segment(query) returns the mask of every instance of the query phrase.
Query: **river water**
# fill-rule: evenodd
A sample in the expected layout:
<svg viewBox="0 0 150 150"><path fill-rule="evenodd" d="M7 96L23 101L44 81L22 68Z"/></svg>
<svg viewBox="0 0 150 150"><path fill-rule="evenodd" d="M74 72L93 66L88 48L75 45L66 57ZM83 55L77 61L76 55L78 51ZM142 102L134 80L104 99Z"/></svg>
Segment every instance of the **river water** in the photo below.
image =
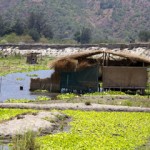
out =
<svg viewBox="0 0 150 150"><path fill-rule="evenodd" d="M0 77L0 102L5 102L5 100L10 99L35 99L38 95L29 91L30 87L30 79L33 78L46 78L51 76L51 74L55 71L51 70L38 70L40 71L36 71L21 73L14 73L6 75L7 76ZM20 86L24 87L23 88L23 90L20 90ZM35 76L35 77L32 76L36 75Z"/></svg>

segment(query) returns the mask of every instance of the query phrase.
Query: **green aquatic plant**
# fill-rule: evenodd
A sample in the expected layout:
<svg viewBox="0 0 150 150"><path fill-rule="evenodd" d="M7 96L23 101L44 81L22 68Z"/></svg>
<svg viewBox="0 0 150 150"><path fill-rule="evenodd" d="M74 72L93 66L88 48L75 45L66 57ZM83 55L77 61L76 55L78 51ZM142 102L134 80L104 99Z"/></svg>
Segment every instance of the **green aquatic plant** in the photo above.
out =
<svg viewBox="0 0 150 150"><path fill-rule="evenodd" d="M46 90L36 90L32 92L36 93L48 93L50 91Z"/></svg>
<svg viewBox="0 0 150 150"><path fill-rule="evenodd" d="M56 98L60 100L63 100L72 99L76 97L77 97L77 95L73 93L64 93L66 94L61 94L57 95L57 97Z"/></svg>
<svg viewBox="0 0 150 150"><path fill-rule="evenodd" d="M93 112L95 111L90 112L80 111L67 110L62 112L69 116L73 118L71 119L73 120L70 124L71 128L69 132L62 132L57 134L44 136L45 137L38 137L37 139L41 146L41 150L56 150L60 149L65 150L106 150L133 150L138 147L139 147L144 144L148 142L147 141L150 136L150 114L148 113L140 113L118 112Z"/></svg>
<svg viewBox="0 0 150 150"><path fill-rule="evenodd" d="M35 100L22 99L15 99L11 98L9 99L8 99L4 102L7 103L26 103L33 102Z"/></svg>
<svg viewBox="0 0 150 150"><path fill-rule="evenodd" d="M26 74L26 76L31 77L38 77L38 75L36 74Z"/></svg>
<svg viewBox="0 0 150 150"><path fill-rule="evenodd" d="M26 99L12 99L14 98L10 99L8 99L4 102L7 103L28 103L33 102L46 101L51 100L51 98L46 96L38 96L37 98L32 100Z"/></svg>
<svg viewBox="0 0 150 150"><path fill-rule="evenodd" d="M84 94L84 96L93 96L106 95L127 95L123 92L119 91L104 91L102 92L88 93Z"/></svg>
<svg viewBox="0 0 150 150"><path fill-rule="evenodd" d="M15 79L19 81L24 80L24 78L17 78Z"/></svg>
<svg viewBox="0 0 150 150"><path fill-rule="evenodd" d="M51 98L46 96L38 96L36 99L36 101L46 101L51 100Z"/></svg>
<svg viewBox="0 0 150 150"><path fill-rule="evenodd" d="M0 121L7 120L16 116L20 114L29 113L33 113L38 111L34 110L28 109L29 110L25 109L0 109Z"/></svg>

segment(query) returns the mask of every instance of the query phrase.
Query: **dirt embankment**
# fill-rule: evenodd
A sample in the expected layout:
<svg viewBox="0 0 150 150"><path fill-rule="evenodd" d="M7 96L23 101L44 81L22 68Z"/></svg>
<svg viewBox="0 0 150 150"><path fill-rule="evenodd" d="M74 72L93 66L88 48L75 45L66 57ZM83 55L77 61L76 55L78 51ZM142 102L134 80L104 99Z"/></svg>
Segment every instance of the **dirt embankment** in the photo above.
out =
<svg viewBox="0 0 150 150"><path fill-rule="evenodd" d="M5 143L9 142L10 139L16 135L22 135L29 131L32 131L39 134L40 135L44 135L57 132L61 130L64 130L65 127L66 129L67 124L70 119L69 117L61 113L57 112L39 111L41 112L30 114L25 114L19 115L14 118L10 119L12 120L7 120L1 123L0 124L0 140L1 140ZM62 128L63 125L63 129Z"/></svg>
<svg viewBox="0 0 150 150"><path fill-rule="evenodd" d="M120 106L107 105L95 104L86 105L83 103L62 103L46 104L35 104L29 103L31 104L27 103L29 104L21 103L11 103L5 104L7 103L1 103L0 106L0 108L15 108L26 109L30 109L47 110L51 110L55 109L62 110L69 110L67 109L76 110L81 110L85 111L83 110L90 111L111 111L128 112L150 112L150 108L136 107Z"/></svg>

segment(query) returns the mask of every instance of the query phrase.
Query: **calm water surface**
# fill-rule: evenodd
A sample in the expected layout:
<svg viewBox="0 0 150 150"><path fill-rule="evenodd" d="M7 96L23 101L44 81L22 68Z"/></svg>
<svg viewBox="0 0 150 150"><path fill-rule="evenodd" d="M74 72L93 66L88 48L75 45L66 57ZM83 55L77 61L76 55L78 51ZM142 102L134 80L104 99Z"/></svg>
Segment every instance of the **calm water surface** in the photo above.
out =
<svg viewBox="0 0 150 150"><path fill-rule="evenodd" d="M29 91L30 87L30 78L46 78L51 76L51 74L55 71L51 70L39 70L41 71L37 71L22 73L14 73L6 75L7 76L0 77L0 102L4 102L6 100L11 98L16 99L34 99L39 95L32 93ZM35 77L31 77L27 75L32 75L34 74L38 75ZM20 86L23 86L23 90L20 90Z"/></svg>

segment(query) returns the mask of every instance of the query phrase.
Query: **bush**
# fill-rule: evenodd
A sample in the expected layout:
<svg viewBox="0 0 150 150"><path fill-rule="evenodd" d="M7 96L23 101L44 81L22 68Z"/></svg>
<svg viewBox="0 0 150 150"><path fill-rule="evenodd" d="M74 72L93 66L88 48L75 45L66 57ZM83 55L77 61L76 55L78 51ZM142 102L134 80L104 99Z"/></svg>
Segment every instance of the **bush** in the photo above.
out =
<svg viewBox="0 0 150 150"><path fill-rule="evenodd" d="M142 30L144 31L140 31L138 37L139 35L139 40L144 42L148 42L150 39L150 31Z"/></svg>
<svg viewBox="0 0 150 150"><path fill-rule="evenodd" d="M29 34L35 42L36 42L40 40L40 36L39 32L35 29L31 29L29 32Z"/></svg>
<svg viewBox="0 0 150 150"><path fill-rule="evenodd" d="M36 142L35 137L36 139L36 135L33 131L29 131L27 132L23 135L15 135L17 136L13 137L12 142L12 150L40 150L40 145Z"/></svg>

